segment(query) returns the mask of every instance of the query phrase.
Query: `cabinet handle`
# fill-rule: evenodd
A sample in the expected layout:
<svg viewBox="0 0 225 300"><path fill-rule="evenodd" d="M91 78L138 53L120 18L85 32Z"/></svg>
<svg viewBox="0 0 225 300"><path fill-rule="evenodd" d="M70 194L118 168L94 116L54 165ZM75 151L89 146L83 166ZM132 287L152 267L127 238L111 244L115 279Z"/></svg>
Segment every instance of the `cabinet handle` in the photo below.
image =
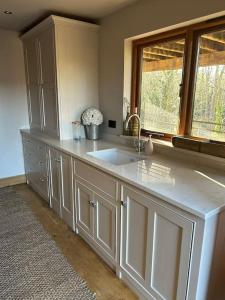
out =
<svg viewBox="0 0 225 300"><path fill-rule="evenodd" d="M96 208L96 203L92 201L88 200L88 204L94 208Z"/></svg>
<svg viewBox="0 0 225 300"><path fill-rule="evenodd" d="M126 208L127 206L127 202L125 201L121 201L121 205Z"/></svg>
<svg viewBox="0 0 225 300"><path fill-rule="evenodd" d="M40 177L40 181L43 182L45 181L45 179Z"/></svg>
<svg viewBox="0 0 225 300"><path fill-rule="evenodd" d="M43 165L45 163L43 161L39 161L39 165Z"/></svg>
<svg viewBox="0 0 225 300"><path fill-rule="evenodd" d="M59 159L55 159L56 162L60 163L62 161Z"/></svg>

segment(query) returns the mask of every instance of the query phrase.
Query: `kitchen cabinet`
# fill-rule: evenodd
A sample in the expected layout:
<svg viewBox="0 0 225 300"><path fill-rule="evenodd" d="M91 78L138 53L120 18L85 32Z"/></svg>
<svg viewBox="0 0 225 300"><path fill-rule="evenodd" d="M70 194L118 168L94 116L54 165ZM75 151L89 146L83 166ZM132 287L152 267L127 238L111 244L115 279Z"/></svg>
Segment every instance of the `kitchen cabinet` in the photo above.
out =
<svg viewBox="0 0 225 300"><path fill-rule="evenodd" d="M34 129L41 130L41 103L40 99L39 80L39 65L38 50L38 46L37 41L35 37L33 37L28 40L24 41L24 54L25 58L26 76L27 93L28 99L29 117L30 127Z"/></svg>
<svg viewBox="0 0 225 300"><path fill-rule="evenodd" d="M50 205L67 223L78 234L115 270L118 276L128 284L141 299L173 300L212 299L224 299L225 291L223 281L225 270L222 263L224 251L224 237L225 215L224 211L214 212L205 218L184 209L182 199L176 206L165 200L165 196L154 196L152 192L146 192L128 183L121 173L120 179L112 175L112 169L107 172L97 167L92 166L90 161L86 163L85 153L91 149L85 148L87 142L76 144L70 140L64 143L22 130L24 159L27 181L33 189L46 199L50 199ZM67 151L71 148L79 147L77 153ZM142 172L139 167L138 172Z"/></svg>
<svg viewBox="0 0 225 300"><path fill-rule="evenodd" d="M169 300L186 298L190 260L192 248L192 239L194 227L193 222L174 212L160 205L149 196L126 186L122 186L122 222L121 226L122 230L121 235L121 267L122 271L130 280L134 280L145 292L147 299L165 299Z"/></svg>
<svg viewBox="0 0 225 300"><path fill-rule="evenodd" d="M30 138L23 137L23 145L24 159L24 163L27 181L45 200L49 201L49 182L48 177L49 173L48 164L48 155L46 149L46 145Z"/></svg>
<svg viewBox="0 0 225 300"><path fill-rule="evenodd" d="M116 247L116 229L117 205L114 204L106 200L104 197L94 193L93 197L94 207L94 218L95 222L94 233L94 238L98 245L113 259L115 259Z"/></svg>
<svg viewBox="0 0 225 300"><path fill-rule="evenodd" d="M72 161L72 157L63 153L61 153L61 201L62 217L65 222L74 230L74 205L73 186L73 182Z"/></svg>
<svg viewBox="0 0 225 300"><path fill-rule="evenodd" d="M33 28L27 32L21 37L23 41L26 70L27 93L28 98L30 129L61 139L67 139L72 138L73 134L72 129L72 122L80 119L80 116L84 109L91 106L98 106L98 26L93 24L88 23L55 16L50 16Z"/></svg>
<svg viewBox="0 0 225 300"><path fill-rule="evenodd" d="M75 184L76 188L77 209L77 225L85 234L91 238L93 238L94 230L94 221L93 200L93 196L92 191L78 181L77 180Z"/></svg>
<svg viewBox="0 0 225 300"><path fill-rule="evenodd" d="M115 180L101 172L99 173L104 179L100 187L98 183L99 178L96 177L99 171L79 161L75 161L75 181L76 201L77 223L77 232L86 239L86 240L111 266L115 267L117 260L117 232L119 203L111 196L108 193L116 194L116 189L113 192L113 186L116 188ZM96 185L92 185L94 181ZM90 176L94 174L94 177ZM87 181L88 178L91 181Z"/></svg>
<svg viewBox="0 0 225 300"><path fill-rule="evenodd" d="M51 186L50 199L50 204L53 209L60 217L62 216L61 211L61 169L62 163L60 153L56 150L52 148L50 150L50 182Z"/></svg>
<svg viewBox="0 0 225 300"><path fill-rule="evenodd" d="M50 181L51 187L50 200L50 204L54 211L74 230L74 209L73 192L72 165L72 157L52 148L49 149L50 157Z"/></svg>
<svg viewBox="0 0 225 300"><path fill-rule="evenodd" d="M57 96L56 73L55 57L54 40L54 32L53 28L49 28L49 29L42 32L38 37L38 45L40 57L40 88L42 108L42 117L43 119L42 130L45 134L58 137L59 133L58 122L59 122L58 117L58 105Z"/></svg>

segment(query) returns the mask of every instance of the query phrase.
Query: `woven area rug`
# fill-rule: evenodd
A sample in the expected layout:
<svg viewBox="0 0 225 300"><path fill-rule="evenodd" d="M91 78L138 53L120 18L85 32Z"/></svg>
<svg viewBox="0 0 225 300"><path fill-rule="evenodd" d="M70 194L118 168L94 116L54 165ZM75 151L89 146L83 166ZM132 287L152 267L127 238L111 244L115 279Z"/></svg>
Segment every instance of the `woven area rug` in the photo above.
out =
<svg viewBox="0 0 225 300"><path fill-rule="evenodd" d="M95 295L88 287L86 283L72 268L58 248L56 244L38 221L29 207L16 191L12 187L0 189L0 299L58 299L92 300L96 299Z"/></svg>

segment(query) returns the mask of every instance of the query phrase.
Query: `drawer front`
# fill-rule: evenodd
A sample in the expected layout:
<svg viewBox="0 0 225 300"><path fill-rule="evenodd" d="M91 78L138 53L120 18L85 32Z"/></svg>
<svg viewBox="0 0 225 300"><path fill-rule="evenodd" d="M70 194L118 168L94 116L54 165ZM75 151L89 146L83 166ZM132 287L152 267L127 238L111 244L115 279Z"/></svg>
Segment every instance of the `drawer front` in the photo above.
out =
<svg viewBox="0 0 225 300"><path fill-rule="evenodd" d="M76 160L74 164L75 165L74 170L75 168L75 175L87 181L91 184L96 187L101 191L108 195L114 199L117 199L117 197L118 184L117 180L110 176L82 162Z"/></svg>

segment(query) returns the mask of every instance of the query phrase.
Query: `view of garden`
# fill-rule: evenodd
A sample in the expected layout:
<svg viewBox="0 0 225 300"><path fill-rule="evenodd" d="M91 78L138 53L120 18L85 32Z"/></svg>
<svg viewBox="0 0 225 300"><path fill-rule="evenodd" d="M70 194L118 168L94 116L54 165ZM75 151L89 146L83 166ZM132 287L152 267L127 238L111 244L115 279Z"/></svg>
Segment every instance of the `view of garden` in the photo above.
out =
<svg viewBox="0 0 225 300"><path fill-rule="evenodd" d="M180 99L179 95L180 91L180 85L182 81L183 52L181 47L185 44L183 40L169 43L157 45L152 48L149 47L144 49L143 56L144 63L142 68L141 91L141 101L140 114L143 122L142 127L149 130L174 134L178 134L179 120ZM225 42L218 45L216 49L212 49L212 45L208 44L206 49L205 39L200 38L200 52L196 78L193 113L192 130L191 135L219 141L225 141ZM169 51L160 52L156 52L156 49L169 49ZM167 55L175 53L177 55ZM225 31L223 33L225 38Z"/></svg>

